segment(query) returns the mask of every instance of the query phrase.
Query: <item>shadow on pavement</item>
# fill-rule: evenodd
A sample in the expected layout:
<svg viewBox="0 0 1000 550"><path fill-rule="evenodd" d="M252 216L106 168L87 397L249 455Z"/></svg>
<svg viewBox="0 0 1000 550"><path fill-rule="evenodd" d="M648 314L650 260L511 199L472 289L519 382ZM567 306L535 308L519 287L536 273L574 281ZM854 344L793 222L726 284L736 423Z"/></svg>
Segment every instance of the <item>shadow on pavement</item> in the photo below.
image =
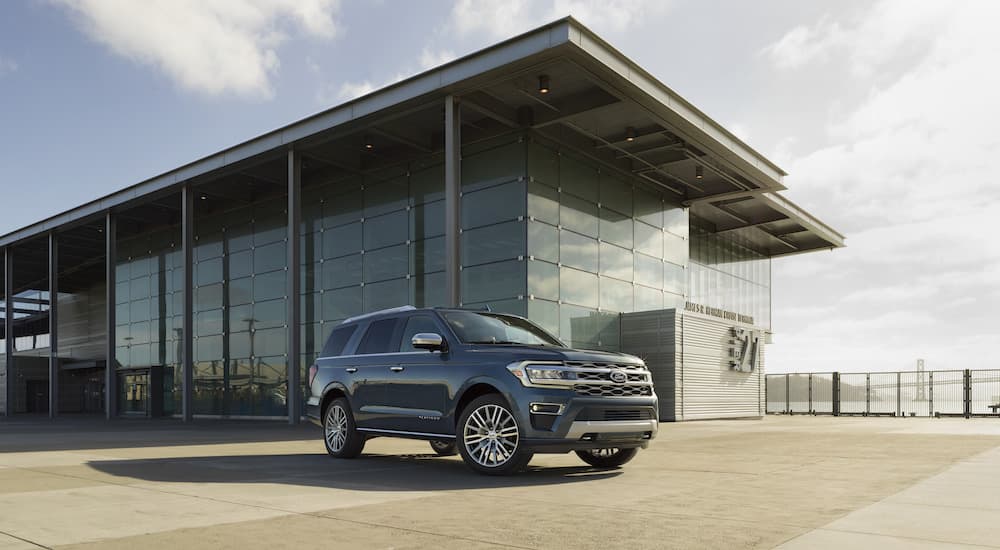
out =
<svg viewBox="0 0 1000 550"><path fill-rule="evenodd" d="M150 482L183 483L270 483L368 491L422 491L474 489L519 486L537 486L571 483L621 475L619 470L598 470L585 465L577 467L535 467L514 476L494 477L479 475L471 470L457 457L440 457L432 453L399 455L365 454L354 460L333 459L324 454L255 455L91 461L87 466L106 474Z"/></svg>
<svg viewBox="0 0 1000 550"><path fill-rule="evenodd" d="M57 418L19 416L0 421L0 454L7 452L37 452L194 445L317 440L320 436L319 428L307 422L297 425L289 425L286 421L272 420L228 420L200 419L187 423L174 418L144 419L119 418L108 420L98 416L68 416Z"/></svg>

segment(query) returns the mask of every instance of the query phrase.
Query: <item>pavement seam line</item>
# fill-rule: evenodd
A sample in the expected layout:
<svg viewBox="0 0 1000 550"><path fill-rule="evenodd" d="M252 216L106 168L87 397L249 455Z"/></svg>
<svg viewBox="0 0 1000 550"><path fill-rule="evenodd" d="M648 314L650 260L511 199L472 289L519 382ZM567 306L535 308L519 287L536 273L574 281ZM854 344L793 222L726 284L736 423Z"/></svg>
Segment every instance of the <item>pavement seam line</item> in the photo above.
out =
<svg viewBox="0 0 1000 550"><path fill-rule="evenodd" d="M9 533L5 531L0 531L0 533L9 537L31 544L40 548L43 548L47 550L52 550L52 547L47 546L40 544L28 539Z"/></svg>
<svg viewBox="0 0 1000 550"><path fill-rule="evenodd" d="M966 542L959 542L927 538L914 537L903 535L889 534L855 530L824 527L816 530L819 531L827 531L866 535L888 538L892 538L952 545L961 545L979 548L986 548L993 549L1000 548L1000 546Z"/></svg>

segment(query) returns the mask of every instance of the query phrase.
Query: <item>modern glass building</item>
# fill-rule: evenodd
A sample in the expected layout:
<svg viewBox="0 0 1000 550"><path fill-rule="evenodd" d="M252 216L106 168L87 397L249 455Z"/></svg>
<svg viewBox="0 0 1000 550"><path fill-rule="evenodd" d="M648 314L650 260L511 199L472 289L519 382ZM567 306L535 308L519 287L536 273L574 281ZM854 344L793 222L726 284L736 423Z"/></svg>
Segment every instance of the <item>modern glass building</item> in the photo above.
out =
<svg viewBox="0 0 1000 550"><path fill-rule="evenodd" d="M575 347L637 352L624 328L638 311L721 323L733 333L717 342L719 392L736 378L762 389L757 345L750 366L734 360L733 339L742 328L765 339L771 330L770 261L772 257L843 246L843 237L781 196L783 171L569 17L1 237L0 409L6 414L99 412L105 415L279 417L299 421L304 374L335 324L351 315L404 304L482 306L527 316ZM684 367L676 350L667 363ZM674 337L666 328L650 338Z"/></svg>

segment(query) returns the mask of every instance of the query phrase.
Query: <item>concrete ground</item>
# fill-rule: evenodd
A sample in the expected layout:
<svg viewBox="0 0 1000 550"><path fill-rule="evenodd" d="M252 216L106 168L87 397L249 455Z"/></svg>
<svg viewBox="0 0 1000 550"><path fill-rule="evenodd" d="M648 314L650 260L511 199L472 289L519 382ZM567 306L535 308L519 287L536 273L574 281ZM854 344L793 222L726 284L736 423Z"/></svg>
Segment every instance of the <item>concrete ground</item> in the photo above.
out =
<svg viewBox="0 0 1000 550"><path fill-rule="evenodd" d="M318 428L265 422L205 421L184 425L175 421L21 420L0 421L0 549L51 547L172 548L324 547L343 548L773 548L1000 547L1000 423L994 419L937 419L769 417L760 420L662 424L659 438L622 470L600 471L586 467L573 455L537 455L526 473L510 478L483 478L466 469L458 458L437 458L424 442L384 439L370 441L361 459L340 461L326 458Z"/></svg>

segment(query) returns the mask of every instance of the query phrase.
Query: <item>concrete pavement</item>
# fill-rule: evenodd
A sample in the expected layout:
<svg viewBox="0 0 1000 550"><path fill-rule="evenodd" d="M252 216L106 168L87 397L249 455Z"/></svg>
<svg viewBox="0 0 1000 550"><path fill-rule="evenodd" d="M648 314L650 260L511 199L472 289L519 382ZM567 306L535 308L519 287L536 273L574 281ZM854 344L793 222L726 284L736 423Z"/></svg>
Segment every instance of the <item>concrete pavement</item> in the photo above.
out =
<svg viewBox="0 0 1000 550"><path fill-rule="evenodd" d="M383 439L370 441L362 458L345 462L326 458L317 428L264 422L101 421L81 419L0 421L0 549L51 547L219 547L223 548L332 546L336 548L748 548L887 547L1000 546L1000 505L996 472L1000 462L1000 423L992 419L935 419L770 417L760 421L729 421L665 424L650 448L622 470L598 471L587 467L573 455L537 455L530 471L512 478L487 478L473 474L455 457L437 458L423 442Z"/></svg>

